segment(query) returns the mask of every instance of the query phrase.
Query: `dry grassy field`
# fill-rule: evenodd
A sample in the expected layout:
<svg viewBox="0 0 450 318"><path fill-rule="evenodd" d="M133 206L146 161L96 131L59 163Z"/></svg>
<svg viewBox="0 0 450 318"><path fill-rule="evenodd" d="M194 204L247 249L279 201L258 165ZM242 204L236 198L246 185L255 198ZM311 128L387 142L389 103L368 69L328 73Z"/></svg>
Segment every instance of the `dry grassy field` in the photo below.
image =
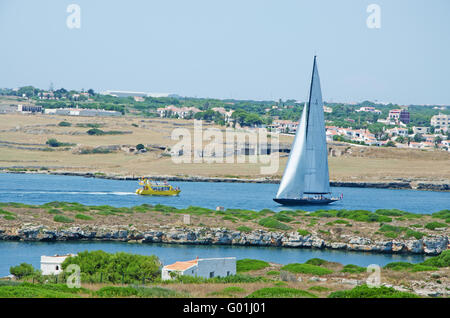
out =
<svg viewBox="0 0 450 318"><path fill-rule="evenodd" d="M9 168L19 168L38 169L44 167L53 171L97 172L131 176L154 175L257 178L262 177L277 178L281 177L287 158L286 154L281 154L278 172L272 175L263 175L260 168L268 164L259 163L250 163L247 158L245 163L203 163L177 164L172 161L168 151L177 141L171 139L172 131L176 128L186 128L193 132L193 121L157 118L142 118L127 116L116 118L10 114L0 114L0 167L4 169ZM450 153L439 151L431 151L370 147L361 147L346 145L332 145L339 154L329 157L330 176L333 181L386 181L403 179L433 181L448 181L450 177ZM80 154L80 149L99 146L115 146L119 149L103 154ZM125 134L88 135L89 124L97 124L102 131L121 131ZM47 147L46 140L54 138L60 142L74 144L69 147ZM148 147L147 153L129 152L126 146L133 147L141 143ZM280 143L292 143L293 136L280 136ZM65 120L72 125L63 127L57 124ZM215 126L203 123L204 129ZM210 142L204 141L203 146ZM86 125L79 128L79 124Z"/></svg>

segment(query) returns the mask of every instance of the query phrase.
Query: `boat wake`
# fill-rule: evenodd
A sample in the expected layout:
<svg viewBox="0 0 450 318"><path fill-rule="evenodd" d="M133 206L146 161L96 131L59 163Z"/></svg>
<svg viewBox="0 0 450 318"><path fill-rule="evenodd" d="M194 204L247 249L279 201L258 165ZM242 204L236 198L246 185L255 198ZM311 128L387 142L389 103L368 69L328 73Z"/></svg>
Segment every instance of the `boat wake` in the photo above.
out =
<svg viewBox="0 0 450 318"><path fill-rule="evenodd" d="M0 194L52 194L73 195L114 195L121 196L136 195L136 193L134 192L117 192L111 191L113 192L86 191L62 191L58 190L38 191L24 191L20 190L14 191L4 191L0 190Z"/></svg>

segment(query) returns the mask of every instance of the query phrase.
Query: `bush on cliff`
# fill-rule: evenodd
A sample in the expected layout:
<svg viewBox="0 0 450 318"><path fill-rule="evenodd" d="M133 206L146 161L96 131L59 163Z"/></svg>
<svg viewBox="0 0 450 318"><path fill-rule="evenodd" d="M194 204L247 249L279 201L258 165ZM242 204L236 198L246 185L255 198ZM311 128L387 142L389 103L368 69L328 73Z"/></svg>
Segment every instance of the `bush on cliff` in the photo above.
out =
<svg viewBox="0 0 450 318"><path fill-rule="evenodd" d="M327 298L418 298L420 297L412 293L404 292L400 292L391 287L387 287L383 286L379 287L370 287L366 285L362 285L354 288L350 290L338 291L331 293Z"/></svg>
<svg viewBox="0 0 450 318"><path fill-rule="evenodd" d="M284 230L290 230L291 228L291 227L279 221L272 217L265 217L267 218L260 219L258 223L258 224L267 228L273 229Z"/></svg>
<svg viewBox="0 0 450 318"><path fill-rule="evenodd" d="M341 271L341 272L348 273L361 273L366 272L366 268L365 267L361 267L357 265L351 264L347 264L349 265L345 265Z"/></svg>
<svg viewBox="0 0 450 318"><path fill-rule="evenodd" d="M434 230L438 228L446 228L447 226L447 224L439 222L430 222L425 225L425 228L432 230Z"/></svg>
<svg viewBox="0 0 450 318"><path fill-rule="evenodd" d="M328 261L318 258L312 258L305 262L305 264L315 265L316 266L321 266L329 263Z"/></svg>
<svg viewBox="0 0 450 318"><path fill-rule="evenodd" d="M423 265L439 267L440 268L445 267L449 267L450 265L450 250L445 250L447 251L443 251L440 255L433 257L429 258L423 262L422 263Z"/></svg>
<svg viewBox="0 0 450 318"><path fill-rule="evenodd" d="M139 255L120 252L113 254L107 253L103 251L81 252L76 256L67 258L62 265L65 270L69 264L76 264L80 266L81 272L81 280L85 282L95 282L130 283L146 281L152 281L159 277L161 264L158 258L154 255L150 256Z"/></svg>

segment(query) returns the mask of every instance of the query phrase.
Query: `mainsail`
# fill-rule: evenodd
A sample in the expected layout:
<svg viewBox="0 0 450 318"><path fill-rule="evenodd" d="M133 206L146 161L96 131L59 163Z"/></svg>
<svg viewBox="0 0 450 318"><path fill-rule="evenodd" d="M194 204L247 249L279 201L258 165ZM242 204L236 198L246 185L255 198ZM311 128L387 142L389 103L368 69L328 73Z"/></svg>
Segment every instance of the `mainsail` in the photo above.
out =
<svg viewBox="0 0 450 318"><path fill-rule="evenodd" d="M300 120L287 164L280 185L276 198L297 199L303 197L304 194L326 194L330 192L327 151L322 97L319 76L316 61L316 57L314 57L314 61L308 102L306 103Z"/></svg>

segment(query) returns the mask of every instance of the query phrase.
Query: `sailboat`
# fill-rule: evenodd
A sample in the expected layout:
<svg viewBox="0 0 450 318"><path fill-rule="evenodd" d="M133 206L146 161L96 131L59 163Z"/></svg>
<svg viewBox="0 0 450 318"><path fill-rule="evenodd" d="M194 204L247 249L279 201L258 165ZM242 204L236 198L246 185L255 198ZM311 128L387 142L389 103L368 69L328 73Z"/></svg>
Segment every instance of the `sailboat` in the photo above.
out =
<svg viewBox="0 0 450 318"><path fill-rule="evenodd" d="M316 56L314 56L314 60L308 101L305 105L298 125L297 130L286 167L276 196L273 200L278 203L285 205L304 205L317 204L322 205L331 203L342 199L342 195L338 197L332 197L330 188L324 116L320 81L317 66Z"/></svg>

